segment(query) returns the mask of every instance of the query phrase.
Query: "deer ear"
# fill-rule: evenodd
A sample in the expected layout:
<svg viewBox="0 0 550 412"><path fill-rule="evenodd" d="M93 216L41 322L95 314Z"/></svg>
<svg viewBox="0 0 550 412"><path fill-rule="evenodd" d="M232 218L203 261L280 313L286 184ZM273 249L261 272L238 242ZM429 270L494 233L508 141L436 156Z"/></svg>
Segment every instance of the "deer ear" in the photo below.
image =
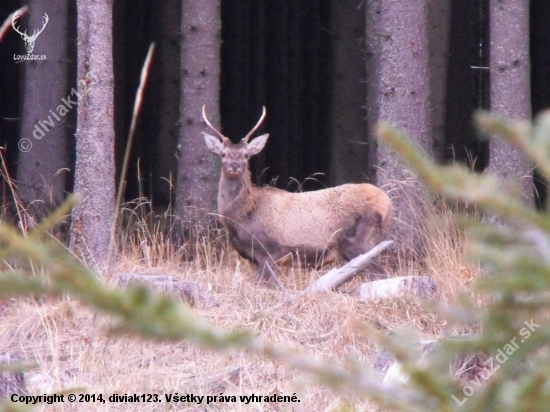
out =
<svg viewBox="0 0 550 412"><path fill-rule="evenodd" d="M221 157L221 156L223 149L223 145L219 140L219 138L213 136L207 133L203 132L206 145L207 145L208 149L216 154Z"/></svg>
<svg viewBox="0 0 550 412"><path fill-rule="evenodd" d="M247 146L250 156L256 155L258 153L263 149L266 143L269 136L269 134L264 134L253 139Z"/></svg>

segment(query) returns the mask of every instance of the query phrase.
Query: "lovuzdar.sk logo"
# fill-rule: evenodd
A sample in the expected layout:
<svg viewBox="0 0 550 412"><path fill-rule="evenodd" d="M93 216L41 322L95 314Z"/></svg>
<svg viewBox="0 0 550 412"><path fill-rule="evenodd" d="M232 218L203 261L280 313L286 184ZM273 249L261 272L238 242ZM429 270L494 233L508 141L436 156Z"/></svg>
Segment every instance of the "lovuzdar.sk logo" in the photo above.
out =
<svg viewBox="0 0 550 412"><path fill-rule="evenodd" d="M11 23L13 28L22 38L25 43L26 55L20 55L14 54L14 60L47 60L46 54L38 55L32 53L34 49L36 40L45 28L48 23L49 19L48 15L45 12L43 18L44 19L42 27L40 30L33 30L33 34L29 36L26 29L23 33L16 25L17 21L21 15L18 11L13 15Z"/></svg>

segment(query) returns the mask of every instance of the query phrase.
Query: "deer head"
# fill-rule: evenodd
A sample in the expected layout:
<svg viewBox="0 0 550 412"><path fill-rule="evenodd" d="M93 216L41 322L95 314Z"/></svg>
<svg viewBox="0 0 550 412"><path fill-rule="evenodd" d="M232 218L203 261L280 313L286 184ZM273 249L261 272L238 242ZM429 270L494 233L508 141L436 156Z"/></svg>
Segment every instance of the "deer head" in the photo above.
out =
<svg viewBox="0 0 550 412"><path fill-rule="evenodd" d="M265 118L266 114L266 110L264 106L262 115L257 123L249 133L238 143L234 144L210 123L206 115L205 106L203 106L202 112L204 121L216 134L216 136L204 133L205 142L208 148L222 159L222 172L224 177L229 180L237 180L242 179L243 175L248 169L248 163L250 158L254 155L258 154L264 147L270 134L262 135L256 138L249 143L249 139L260 126Z"/></svg>
<svg viewBox="0 0 550 412"><path fill-rule="evenodd" d="M46 26L49 20L48 16L45 12L43 17L44 19L43 27L39 30L33 30L33 35L28 37L26 29L25 32L21 32L16 25L16 21L21 16L20 12L16 12L12 18L12 26L15 31L20 34L25 43L25 47L28 54L32 53L34 48L36 39Z"/></svg>

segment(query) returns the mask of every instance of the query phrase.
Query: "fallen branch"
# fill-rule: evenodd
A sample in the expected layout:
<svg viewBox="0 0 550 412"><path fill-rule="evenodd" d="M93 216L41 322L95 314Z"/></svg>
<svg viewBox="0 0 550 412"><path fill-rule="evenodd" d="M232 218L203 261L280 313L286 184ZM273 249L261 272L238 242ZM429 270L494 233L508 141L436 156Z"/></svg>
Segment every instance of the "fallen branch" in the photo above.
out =
<svg viewBox="0 0 550 412"><path fill-rule="evenodd" d="M348 262L347 264L339 268L332 269L312 284L312 285L305 289L305 292L310 294L324 292L331 290L335 290L344 283L348 281L357 273L365 268L370 262L374 258L391 245L394 241L383 241L368 252L357 257Z"/></svg>

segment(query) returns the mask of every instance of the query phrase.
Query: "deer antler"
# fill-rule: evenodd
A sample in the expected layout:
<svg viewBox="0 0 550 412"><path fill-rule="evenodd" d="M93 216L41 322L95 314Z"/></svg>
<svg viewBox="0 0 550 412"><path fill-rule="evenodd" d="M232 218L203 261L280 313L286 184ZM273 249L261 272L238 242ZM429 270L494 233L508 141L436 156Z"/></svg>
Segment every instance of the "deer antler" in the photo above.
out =
<svg viewBox="0 0 550 412"><path fill-rule="evenodd" d="M21 32L15 24L17 20L23 13L19 10L15 12L12 17L12 26L15 31L19 34L24 37L28 37L27 35L27 31L26 29L24 33Z"/></svg>
<svg viewBox="0 0 550 412"><path fill-rule="evenodd" d="M40 33L44 30L46 26L49 21L49 17L46 12L43 17L45 21L44 20L43 26L40 30L36 31L37 30L33 30L33 35L30 37L34 38L37 38Z"/></svg>
<svg viewBox="0 0 550 412"><path fill-rule="evenodd" d="M225 140L229 139L223 135L219 130L214 127L208 119L206 115L206 108L205 110L206 105L203 105L202 110L202 115L204 120L211 130L212 129L220 138L222 143Z"/></svg>
<svg viewBox="0 0 550 412"><path fill-rule="evenodd" d="M265 118L266 114L266 109L264 105L263 107L263 111L261 116L258 122L257 123L253 128L243 139L244 142L248 143L249 138L253 135L260 126Z"/></svg>

